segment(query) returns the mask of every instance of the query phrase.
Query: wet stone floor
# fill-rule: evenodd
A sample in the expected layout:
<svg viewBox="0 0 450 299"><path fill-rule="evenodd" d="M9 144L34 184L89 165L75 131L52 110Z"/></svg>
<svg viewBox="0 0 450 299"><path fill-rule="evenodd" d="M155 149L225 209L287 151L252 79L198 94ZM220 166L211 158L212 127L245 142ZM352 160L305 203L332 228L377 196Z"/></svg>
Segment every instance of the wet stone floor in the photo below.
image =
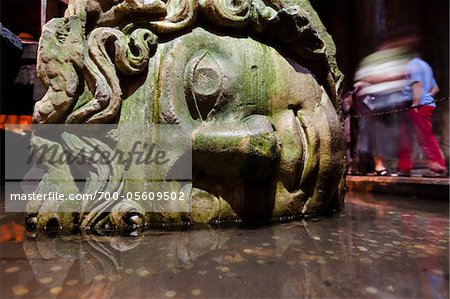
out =
<svg viewBox="0 0 450 299"><path fill-rule="evenodd" d="M147 231L144 235L123 237L78 236L47 238L33 238L24 234L21 214L1 214L2 239L1 248L1 298L250 298L449 298L449 237L448 202L443 202L361 193L348 193L345 211L331 218L316 221L280 223L256 228L228 228L192 229L188 231Z"/></svg>

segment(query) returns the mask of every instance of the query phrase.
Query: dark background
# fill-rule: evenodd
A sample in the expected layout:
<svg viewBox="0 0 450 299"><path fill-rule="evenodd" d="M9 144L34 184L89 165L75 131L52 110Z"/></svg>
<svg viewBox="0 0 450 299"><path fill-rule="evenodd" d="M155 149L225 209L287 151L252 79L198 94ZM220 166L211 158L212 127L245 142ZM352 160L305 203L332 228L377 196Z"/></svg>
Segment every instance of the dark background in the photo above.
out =
<svg viewBox="0 0 450 299"><path fill-rule="evenodd" d="M432 65L443 95L449 95L449 0L311 0L312 4L319 14L323 22L334 39L338 50L338 62L347 79L345 86L348 90L351 86L355 69L362 58L374 51L378 39L382 37L385 33L399 26L412 25L420 29L423 34L423 56ZM39 0L1 0L0 19L1 23L16 34L23 32L31 33L37 41L40 34L40 12L41 4ZM66 5L64 0L48 0L46 14L48 19L62 15Z"/></svg>
<svg viewBox="0 0 450 299"><path fill-rule="evenodd" d="M398 27L409 25L416 27L422 32L423 38L422 51L424 59L429 62L435 73L436 79L441 89L440 97L449 96L449 0L310 0L336 43L338 63L346 77L344 92L350 90L353 83L353 75L361 59L374 51L377 43L386 33ZM40 34L41 2L37 0L1 0L0 22L14 33L26 32L31 34L37 42ZM2 55L1 59L2 69L2 89L0 113L17 114L31 114L33 102L26 98L27 90L23 88L19 91L7 92L7 85L14 80L18 69L6 70L5 66L12 63L17 58L7 52L2 39ZM434 128L439 141L448 161L449 143L449 111L448 100L439 105L434 117ZM63 15L67 0L47 0L47 19Z"/></svg>

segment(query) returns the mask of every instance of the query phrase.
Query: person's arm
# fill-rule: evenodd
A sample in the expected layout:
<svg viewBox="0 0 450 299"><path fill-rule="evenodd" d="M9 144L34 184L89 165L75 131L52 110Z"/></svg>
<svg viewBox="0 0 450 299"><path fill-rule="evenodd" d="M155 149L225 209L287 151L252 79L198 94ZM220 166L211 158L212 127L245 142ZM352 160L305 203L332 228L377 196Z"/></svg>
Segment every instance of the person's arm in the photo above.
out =
<svg viewBox="0 0 450 299"><path fill-rule="evenodd" d="M435 96L440 90L441 89L437 86L439 85L436 85L432 88L431 93L434 98Z"/></svg>
<svg viewBox="0 0 450 299"><path fill-rule="evenodd" d="M379 75L375 76L371 75L365 77L364 80L365 81L371 84L377 84L379 83L392 81L401 80L405 78L404 74L388 74L386 75L381 76Z"/></svg>
<svg viewBox="0 0 450 299"><path fill-rule="evenodd" d="M353 89L358 89L358 88L360 89L368 86L371 85L371 84L365 81L360 80L360 81L355 82L353 86L355 88Z"/></svg>
<svg viewBox="0 0 450 299"><path fill-rule="evenodd" d="M412 106L415 107L419 105L421 96L422 94L422 83L418 81L417 81L412 84ZM417 108L415 108L414 109L417 113Z"/></svg>

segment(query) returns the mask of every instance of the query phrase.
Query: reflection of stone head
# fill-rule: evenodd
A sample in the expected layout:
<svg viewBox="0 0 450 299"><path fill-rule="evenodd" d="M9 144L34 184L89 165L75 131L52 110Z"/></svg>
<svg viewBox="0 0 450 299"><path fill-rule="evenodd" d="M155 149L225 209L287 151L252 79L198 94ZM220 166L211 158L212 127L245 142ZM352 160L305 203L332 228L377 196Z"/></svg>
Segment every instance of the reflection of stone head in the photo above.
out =
<svg viewBox="0 0 450 299"><path fill-rule="evenodd" d="M142 123L175 124L192 128L194 180L193 211L188 217L195 222L206 222L221 218L265 219L276 217L321 213L331 206L337 207L340 199L339 183L343 173L343 154L341 140L341 126L336 110L339 106L337 94L342 77L334 61L334 45L308 2L247 0L230 3L222 0L180 0L176 1L124 1L119 3L110 1L71 1L65 18L52 20L45 27L39 55L39 75L48 88L47 95L35 106L34 121L38 123ZM181 218L142 216L146 221Z"/></svg>
<svg viewBox="0 0 450 299"><path fill-rule="evenodd" d="M150 238L120 237L85 236L81 238L70 239L52 238L28 238L24 240L23 248L34 275L39 284L37 293L44 294L52 290L60 289L62 298L73 297L75 292L77 298L111 298L113 294L124 287L128 288L139 278L150 276L152 283L160 287L169 286L173 281L167 278L161 278L161 274L173 274L172 270L192 267L196 259L221 249L225 246L233 233L232 229L217 231L213 230L197 230L181 233L164 232ZM73 281L75 286L71 288Z"/></svg>

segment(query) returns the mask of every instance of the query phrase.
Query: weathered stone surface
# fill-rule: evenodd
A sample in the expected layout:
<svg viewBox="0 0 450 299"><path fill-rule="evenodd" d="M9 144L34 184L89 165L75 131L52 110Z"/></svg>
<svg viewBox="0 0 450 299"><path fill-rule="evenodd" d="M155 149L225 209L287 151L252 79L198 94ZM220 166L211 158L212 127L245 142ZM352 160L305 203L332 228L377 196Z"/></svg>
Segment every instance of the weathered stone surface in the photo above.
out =
<svg viewBox="0 0 450 299"><path fill-rule="evenodd" d="M81 205L77 217L46 213L45 206L29 206L28 220L43 229L52 218L63 228L139 227L153 223L209 222L216 220L264 220L277 217L321 214L340 205L342 196L342 178L344 166L341 126L337 111L340 105L337 94L343 77L336 66L334 44L308 1L215 0L123 1L71 1L64 18L52 20L45 26L38 57L38 74L48 89L44 98L35 105L34 123L102 124L113 123L125 124L134 123L176 124L192 129L194 187L192 213L147 213L145 208L136 203L118 203L108 215L103 204L92 203ZM81 190L74 184L65 184L60 188L51 185L51 176L71 178L70 169L48 169L40 188L58 188L62 192L106 190L112 192L134 191L133 182L127 181L127 171L118 165L92 165L89 181ZM74 151L84 142L68 135L64 141ZM127 149L127 137L119 135L113 138L118 148ZM106 151L115 151L114 146L102 144Z"/></svg>

